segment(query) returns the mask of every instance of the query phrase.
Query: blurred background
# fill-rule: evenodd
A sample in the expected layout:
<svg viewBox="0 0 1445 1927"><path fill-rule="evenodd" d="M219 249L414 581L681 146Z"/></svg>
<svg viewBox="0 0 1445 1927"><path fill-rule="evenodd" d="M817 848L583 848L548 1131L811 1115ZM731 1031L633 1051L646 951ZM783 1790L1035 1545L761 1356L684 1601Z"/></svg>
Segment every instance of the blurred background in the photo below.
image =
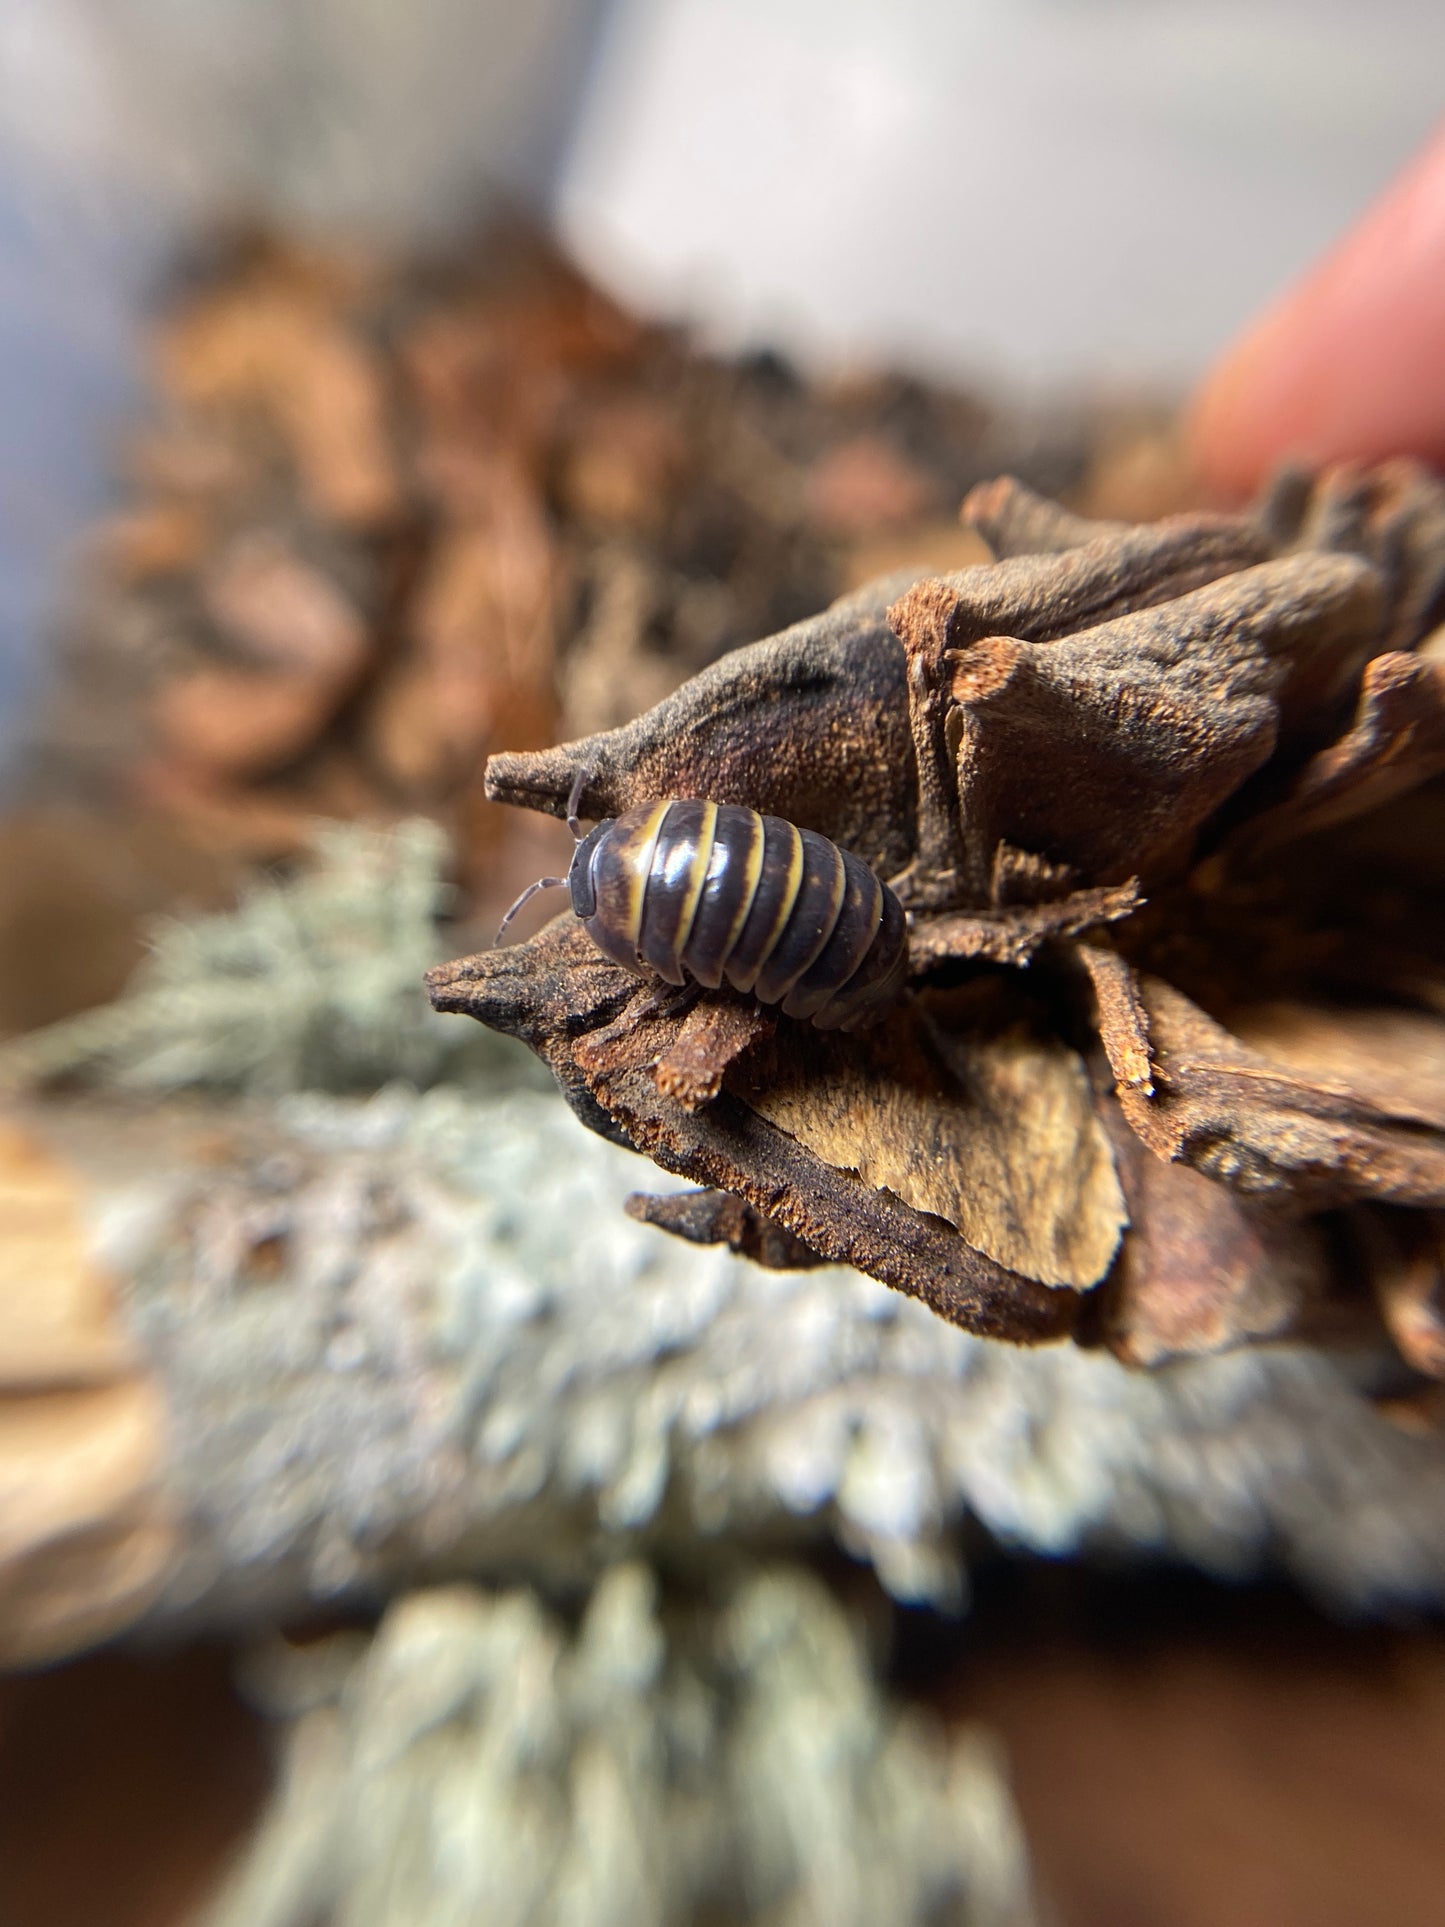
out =
<svg viewBox="0 0 1445 1927"><path fill-rule="evenodd" d="M497 203L535 211L601 286L646 313L685 320L728 350L767 346L823 368L876 366L1003 385L1011 395L1179 394L1245 319L1339 235L1420 143L1437 117L1445 26L1428 0L1387 0L1367 16L1344 0L1155 6L1098 0L764 6L715 0L549 0L527 8L430 0L415 10L330 0L299 5L7 0L1 20L6 464L0 615L7 689L25 672L68 538L114 484L114 434L146 377L141 319L163 273L223 219L268 220L288 232L411 250L469 232Z"/></svg>
<svg viewBox="0 0 1445 1927"><path fill-rule="evenodd" d="M516 888L565 854L566 834L481 801L483 757L620 723L728 649L784 627L888 568L978 560L953 516L968 486L1004 469L1101 516L1159 515L1198 499L1175 413L1213 355L1377 196L1440 116L1445 14L1422 0L1180 0L768 0L0 0L0 1035L15 1039L0 1151L0 1657L0 1917L29 1922L640 1920L1312 1923L1438 1919L1445 1747L1445 1451L1418 1411L1381 1419L1341 1364L1298 1353L1200 1361L1144 1382L1102 1358L996 1355L858 1278L758 1274L724 1254L671 1249L620 1212L638 1163L587 1136L518 1056L419 1005L425 964L479 945Z"/></svg>

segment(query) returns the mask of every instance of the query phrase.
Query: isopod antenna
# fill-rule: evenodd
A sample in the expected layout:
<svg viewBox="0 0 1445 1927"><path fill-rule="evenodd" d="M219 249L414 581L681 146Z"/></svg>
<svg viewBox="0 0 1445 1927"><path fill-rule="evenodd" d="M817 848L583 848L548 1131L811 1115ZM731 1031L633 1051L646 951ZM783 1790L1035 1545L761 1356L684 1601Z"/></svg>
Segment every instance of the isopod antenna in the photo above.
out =
<svg viewBox="0 0 1445 1927"><path fill-rule="evenodd" d="M506 929L524 906L534 895L549 888L566 886L567 878L547 876L532 883L523 890L504 915L494 938L494 947L499 944Z"/></svg>
<svg viewBox="0 0 1445 1927"><path fill-rule="evenodd" d="M565 887L568 878L548 876L538 880L527 887L517 898L505 914L494 938L494 947L500 943L503 933L527 902L538 892L554 887ZM588 772L585 766L576 772L568 797L566 809L567 824L575 842L581 842L582 836L578 811Z"/></svg>

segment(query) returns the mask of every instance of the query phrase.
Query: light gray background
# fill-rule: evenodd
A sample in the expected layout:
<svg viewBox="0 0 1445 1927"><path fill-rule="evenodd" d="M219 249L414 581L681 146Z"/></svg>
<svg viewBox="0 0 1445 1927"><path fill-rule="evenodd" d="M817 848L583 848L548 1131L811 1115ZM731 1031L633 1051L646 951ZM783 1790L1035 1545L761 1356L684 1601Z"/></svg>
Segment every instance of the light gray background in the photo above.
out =
<svg viewBox="0 0 1445 1927"><path fill-rule="evenodd" d="M171 247L211 213L242 208L390 239L442 231L470 217L492 189L551 205L568 244L620 294L696 323L724 345L776 343L817 364L883 359L1040 393L1081 384L1183 386L1243 319L1341 229L1420 142L1445 105L1445 9L1435 0L1220 0L395 0L0 0L0 733L21 702L74 534L106 494L109 438L138 393L136 315Z"/></svg>
<svg viewBox="0 0 1445 1927"><path fill-rule="evenodd" d="M1004 376L1038 389L1079 381L1187 383L1238 325L1359 211L1445 113L1445 5L1399 0L890 0L630 0L617 13L559 188L562 228L583 258L642 296L708 320L728 339L770 339L837 358L888 354L942 372Z"/></svg>

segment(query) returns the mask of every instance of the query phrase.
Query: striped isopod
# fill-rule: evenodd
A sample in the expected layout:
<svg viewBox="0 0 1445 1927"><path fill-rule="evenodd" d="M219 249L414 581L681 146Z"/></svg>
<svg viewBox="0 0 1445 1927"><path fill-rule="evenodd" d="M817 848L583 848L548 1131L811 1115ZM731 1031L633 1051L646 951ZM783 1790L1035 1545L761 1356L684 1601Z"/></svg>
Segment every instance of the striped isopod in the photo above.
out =
<svg viewBox="0 0 1445 1927"><path fill-rule="evenodd" d="M546 879L532 889L567 883L574 911L601 952L628 969L680 986L689 980L714 990L724 983L823 1028L856 1028L897 997L907 971L907 921L898 899L864 862L815 832L740 806L688 799L663 799L600 822L578 842L567 879Z"/></svg>

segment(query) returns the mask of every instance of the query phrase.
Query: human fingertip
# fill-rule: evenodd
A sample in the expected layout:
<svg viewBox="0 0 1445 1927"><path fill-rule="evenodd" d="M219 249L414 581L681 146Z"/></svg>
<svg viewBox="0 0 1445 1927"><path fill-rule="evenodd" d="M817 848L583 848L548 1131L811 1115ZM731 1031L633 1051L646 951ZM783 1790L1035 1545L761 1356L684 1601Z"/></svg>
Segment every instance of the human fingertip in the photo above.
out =
<svg viewBox="0 0 1445 1927"><path fill-rule="evenodd" d="M1208 487L1222 496L1239 496L1255 488L1285 458L1375 460L1404 453L1445 464L1445 130L1444 126L1329 255L1246 329L1202 383L1188 414L1188 433L1195 462Z"/></svg>

